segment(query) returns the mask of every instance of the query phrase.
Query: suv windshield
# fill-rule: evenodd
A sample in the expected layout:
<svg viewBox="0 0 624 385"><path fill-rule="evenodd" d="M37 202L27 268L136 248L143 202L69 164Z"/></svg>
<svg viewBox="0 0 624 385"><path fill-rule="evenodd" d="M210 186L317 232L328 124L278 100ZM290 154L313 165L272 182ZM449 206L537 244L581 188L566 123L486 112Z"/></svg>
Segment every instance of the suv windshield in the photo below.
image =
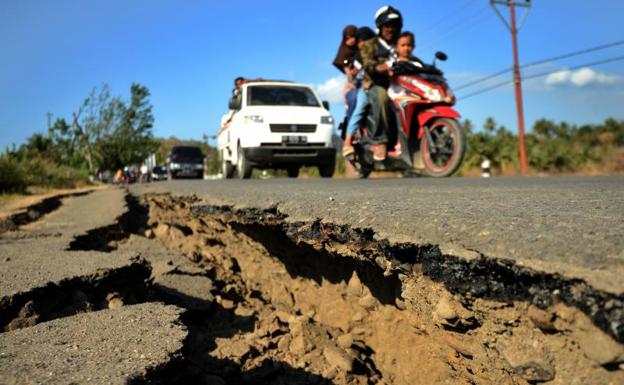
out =
<svg viewBox="0 0 624 385"><path fill-rule="evenodd" d="M200 148L192 146L180 146L176 147L173 147L171 151L171 160L174 161L199 162L203 162L203 154Z"/></svg>
<svg viewBox="0 0 624 385"><path fill-rule="evenodd" d="M319 103L313 92L309 88L292 86L260 85L255 86L249 86L247 89L247 105L252 106L268 105L277 106L301 106L318 107Z"/></svg>

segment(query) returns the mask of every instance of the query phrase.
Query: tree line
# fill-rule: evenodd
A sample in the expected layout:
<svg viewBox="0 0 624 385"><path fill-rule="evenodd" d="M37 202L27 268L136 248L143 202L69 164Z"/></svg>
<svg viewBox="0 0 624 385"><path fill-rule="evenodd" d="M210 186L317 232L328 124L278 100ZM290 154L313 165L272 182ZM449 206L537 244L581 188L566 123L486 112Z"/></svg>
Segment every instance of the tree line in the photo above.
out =
<svg viewBox="0 0 624 385"><path fill-rule="evenodd" d="M71 119L57 118L46 134L34 134L18 148L6 149L0 157L0 191L23 191L30 185L39 185L57 187L70 186L80 181L86 180L89 175L94 176L105 170L115 170L127 165L140 163L161 146L152 133L154 118L149 100L150 93L147 87L133 82L130 88L130 98L126 100L119 96L112 96L107 84L93 90L72 115Z"/></svg>
<svg viewBox="0 0 624 385"><path fill-rule="evenodd" d="M72 186L104 171L114 171L127 165L140 164L151 154L156 154L158 164L164 164L166 155L173 145L184 143L199 145L207 157L208 172L216 173L220 168L216 149L207 144L207 137L202 141L182 141L176 138L158 139L153 136L154 121L153 108L149 101L150 89L140 84L132 83L129 99L111 95L109 86L105 84L99 88L94 88L90 94L69 118L57 118L49 128L47 134L34 134L18 147L6 148L0 156L0 192L23 192L28 186L35 185L58 187ZM531 172L548 173L577 172L591 164L608 172L624 173L624 121L610 118L600 124L574 125L564 122L557 123L546 119L538 120L526 136L527 156ZM467 150L460 174L471 175L477 173L482 161L488 158L495 172L502 173L519 168L518 136L489 117L479 131L469 119L461 122L466 132ZM344 159L338 159L338 173L344 172Z"/></svg>
<svg viewBox="0 0 624 385"><path fill-rule="evenodd" d="M578 172L591 164L600 168L608 168L608 172L624 173L624 164L613 164L624 161L624 157L617 158L624 148L624 121L609 118L600 124L572 125L566 122L557 123L547 119L541 119L536 122L525 138L529 167L533 172L546 173L569 173ZM487 118L482 130L476 130L471 121L465 120L463 124L467 137L467 150L462 168L463 173L478 167L484 159L490 160L492 167L502 172L519 168L518 136L501 125L492 118Z"/></svg>

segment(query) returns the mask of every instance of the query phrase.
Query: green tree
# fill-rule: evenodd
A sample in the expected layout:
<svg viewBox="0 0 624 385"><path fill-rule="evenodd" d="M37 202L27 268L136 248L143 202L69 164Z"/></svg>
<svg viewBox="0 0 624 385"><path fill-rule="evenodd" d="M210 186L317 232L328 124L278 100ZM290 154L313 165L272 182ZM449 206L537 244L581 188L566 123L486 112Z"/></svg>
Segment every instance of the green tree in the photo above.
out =
<svg viewBox="0 0 624 385"><path fill-rule="evenodd" d="M148 99L150 94L147 87L134 83L131 87L131 100L127 107L119 98L111 102L118 120L113 134L108 136L101 142L102 163L103 169L116 169L127 165L141 162L158 149L159 144L152 134L154 119L151 105Z"/></svg>
<svg viewBox="0 0 624 385"><path fill-rule="evenodd" d="M108 85L104 84L99 91L96 87L73 115L72 123L68 124L65 119L57 119L49 134L55 144L56 143L68 163L81 163L92 175L102 170L113 170L129 164L139 163L158 148L158 143L153 137L152 131L154 119L150 102L148 88L139 84L133 83L130 89L131 96L128 105L119 97L112 97Z"/></svg>
<svg viewBox="0 0 624 385"><path fill-rule="evenodd" d="M517 146L517 138L503 126L499 126L493 118L490 117L485 120L482 131L473 132L473 124L469 121L464 121L463 124L467 139L467 151L464 162L464 167L470 168L475 167L479 167L481 162L485 159L489 159L493 168L501 168L513 165L518 163Z"/></svg>

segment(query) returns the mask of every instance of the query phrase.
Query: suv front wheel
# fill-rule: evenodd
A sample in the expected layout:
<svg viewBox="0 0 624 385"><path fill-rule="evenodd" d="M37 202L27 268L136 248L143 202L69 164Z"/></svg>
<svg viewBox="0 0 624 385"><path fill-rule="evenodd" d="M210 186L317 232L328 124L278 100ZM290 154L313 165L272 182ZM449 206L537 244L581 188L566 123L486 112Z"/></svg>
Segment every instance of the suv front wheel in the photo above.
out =
<svg viewBox="0 0 624 385"><path fill-rule="evenodd" d="M296 178L299 176L300 168L299 166L291 166L287 168L287 174L289 178Z"/></svg>
<svg viewBox="0 0 624 385"><path fill-rule="evenodd" d="M324 164L319 165L318 168L320 176L324 178L329 178L333 177L335 170L335 161L332 161L332 162Z"/></svg>
<svg viewBox="0 0 624 385"><path fill-rule="evenodd" d="M221 171L223 175L223 178L227 179L232 178L233 174L233 167L231 162L225 160L225 151L222 151L221 160Z"/></svg>
<svg viewBox="0 0 624 385"><path fill-rule="evenodd" d="M239 145L237 153L237 173L239 179L249 179L252 172L252 168L245 156L242 148Z"/></svg>

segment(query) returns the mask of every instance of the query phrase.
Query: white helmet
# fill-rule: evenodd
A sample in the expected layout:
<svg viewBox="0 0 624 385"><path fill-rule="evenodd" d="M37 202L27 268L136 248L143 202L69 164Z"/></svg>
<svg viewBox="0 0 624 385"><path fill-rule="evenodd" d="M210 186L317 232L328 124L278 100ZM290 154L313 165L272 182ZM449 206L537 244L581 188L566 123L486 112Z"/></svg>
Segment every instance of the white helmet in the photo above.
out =
<svg viewBox="0 0 624 385"><path fill-rule="evenodd" d="M375 24L378 30L382 27L381 26L391 21L397 21L400 29L402 29L403 23L402 17L400 12L396 9L391 6L384 6L379 8L375 14Z"/></svg>

